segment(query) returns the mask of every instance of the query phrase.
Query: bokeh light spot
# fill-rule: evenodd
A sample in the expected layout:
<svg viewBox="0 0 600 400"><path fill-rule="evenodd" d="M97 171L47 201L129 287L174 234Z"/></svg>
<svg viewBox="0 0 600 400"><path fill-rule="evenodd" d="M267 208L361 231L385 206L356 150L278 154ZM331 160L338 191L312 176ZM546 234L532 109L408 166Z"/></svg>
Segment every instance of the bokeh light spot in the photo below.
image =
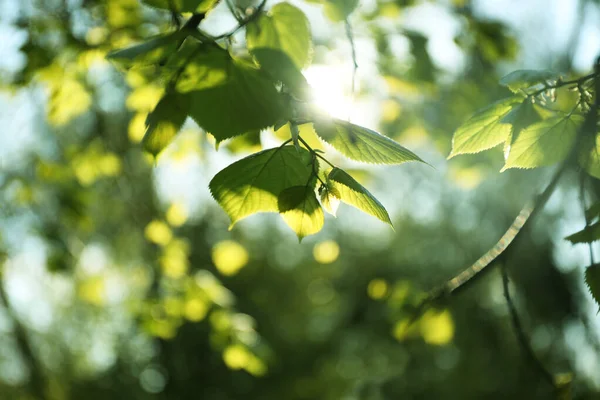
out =
<svg viewBox="0 0 600 400"><path fill-rule="evenodd" d="M329 264L334 262L338 258L340 253L340 249L338 243L332 240L328 240L322 242L315 245L313 251L313 255L316 261L322 264Z"/></svg>
<svg viewBox="0 0 600 400"><path fill-rule="evenodd" d="M227 276L231 276L237 274L241 268L242 268L247 264L249 257L247 250L237 242L229 240L218 242L212 249L212 259L215 266L220 273Z"/></svg>

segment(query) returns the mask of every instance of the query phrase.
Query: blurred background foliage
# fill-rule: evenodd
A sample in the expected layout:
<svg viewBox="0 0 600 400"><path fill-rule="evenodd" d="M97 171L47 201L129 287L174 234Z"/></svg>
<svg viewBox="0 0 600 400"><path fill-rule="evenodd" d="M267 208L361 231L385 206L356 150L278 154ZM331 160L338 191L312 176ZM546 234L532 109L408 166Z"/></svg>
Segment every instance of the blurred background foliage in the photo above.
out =
<svg viewBox="0 0 600 400"><path fill-rule="evenodd" d="M497 172L503 163L501 150L446 161L454 129L476 110L508 94L497 83L499 77L515 68L547 68L571 75L587 73L600 49L599 4L594 1L363 0L349 17L359 64L355 99L351 95L352 57L343 21L319 2L293 1L310 19L314 44L312 65L304 72L324 110L380 131L410 148L434 166L369 167L336 159L361 182L365 181L390 212L396 231L367 216L343 207L337 219L328 217L324 231L300 243L274 214L252 216L228 232L228 218L210 197L206 184L217 171L234 160L290 134L268 131L227 140L215 151L214 140L189 120L175 141L156 160L141 151L145 119L164 91L156 82L160 68L122 71L104 59L107 53L174 28L179 21L170 13L133 0L4 0L0 2L1 74L0 115L0 259L2 275L0 321L0 398L5 399L337 399L390 399L551 398L553 389L521 353L510 321L498 271L492 270L464 292L428 312L414 325L407 326L412 310L428 290L454 275L494 244L524 204L548 178L549 170ZM555 194L536 226L506 262L517 305L534 352L552 373L563 373L574 398L600 399L600 322L597 309L583 285L583 267L589 264L587 246L572 246L562 238L584 226L575 173ZM237 26L225 1L210 12L200 27L215 35ZM252 0L231 0L238 12L257 6ZM243 32L233 37L231 46L243 46Z"/></svg>

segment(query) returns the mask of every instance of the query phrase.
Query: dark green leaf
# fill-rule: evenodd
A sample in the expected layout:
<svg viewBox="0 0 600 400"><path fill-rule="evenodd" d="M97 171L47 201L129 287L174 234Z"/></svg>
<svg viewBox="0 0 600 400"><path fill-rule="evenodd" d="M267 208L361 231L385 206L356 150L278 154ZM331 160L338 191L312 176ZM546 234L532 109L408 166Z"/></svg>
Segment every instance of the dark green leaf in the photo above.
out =
<svg viewBox="0 0 600 400"><path fill-rule="evenodd" d="M324 215L321 206L316 198L313 185L306 185L302 186L296 186L290 187L282 191L278 198L278 203L279 211L283 219L296 233L300 241L304 237L319 232L322 228L324 224Z"/></svg>
<svg viewBox="0 0 600 400"><path fill-rule="evenodd" d="M179 41L185 37L185 33L179 31L171 34L156 36L147 40L143 43L119 50L108 53L107 58L116 62L122 65L126 68L130 68L136 66L140 67L155 64L165 61L169 55L175 52Z"/></svg>
<svg viewBox="0 0 600 400"><path fill-rule="evenodd" d="M585 281L587 285L589 290L597 304L600 306L600 265L595 264L590 266L586 268L585 277Z"/></svg>
<svg viewBox="0 0 600 400"><path fill-rule="evenodd" d="M159 102L155 108L148 116L146 120L146 132L142 142L144 149L154 155L159 153L171 142L178 132L186 119L189 107L189 101L186 96L176 93L167 93Z"/></svg>
<svg viewBox="0 0 600 400"><path fill-rule="evenodd" d="M280 120L288 118L288 110L287 103L284 98L276 89L273 82L263 76L257 69L241 60L232 59L225 50L213 47L205 51L203 47L186 67L177 81L176 88L182 92L188 92L190 99L190 116L204 129L212 134L218 142L241 134L266 128L275 124Z"/></svg>
<svg viewBox="0 0 600 400"><path fill-rule="evenodd" d="M369 163L384 164L398 164L409 161L423 161L415 154L389 138L369 129L351 123L336 119L332 120L324 118L320 118L314 122L314 128L319 137L331 145L337 150L350 159Z"/></svg>
<svg viewBox="0 0 600 400"><path fill-rule="evenodd" d="M215 7L219 0L141 0L146 4L153 7L168 10L174 11L180 13L186 12L195 13L199 13L206 12Z"/></svg>
<svg viewBox="0 0 600 400"><path fill-rule="evenodd" d="M211 180L209 187L213 196L230 217L232 226L238 221L250 215L260 212L279 212L278 198L282 191L292 186L305 186L313 173L312 166L312 158L309 152L304 149L298 150L292 146L285 146L259 152L236 162L230 165L221 171Z"/></svg>
<svg viewBox="0 0 600 400"><path fill-rule="evenodd" d="M391 221L387 212L383 205L365 188L344 171L338 168L333 168L327 178L327 184L330 188L330 194L336 194L342 202L353 206L373 216L390 225L392 225Z"/></svg>
<svg viewBox="0 0 600 400"><path fill-rule="evenodd" d="M305 77L286 54L280 51L268 48L256 48L251 52L263 70L267 72L274 80L279 81L286 85L294 96L303 100L311 100L311 89Z"/></svg>
<svg viewBox="0 0 600 400"><path fill-rule="evenodd" d="M557 79L560 75L551 71L543 70L517 70L508 74L500 79L499 83L504 86L508 87L511 91L516 93L523 89L531 87L549 80Z"/></svg>
<svg viewBox="0 0 600 400"><path fill-rule="evenodd" d="M552 117L534 124L523 130L520 134L514 141L511 147L509 156L502 171L511 168L532 168L551 165L564 159L569 152L573 144L579 126L583 121L583 117L576 115L569 116L558 116Z"/></svg>
<svg viewBox="0 0 600 400"><path fill-rule="evenodd" d="M501 143L506 141L511 131L511 124L502 121L514 108L521 104L524 99L523 97L511 97L497 102L477 112L454 133L452 144L452 151L448 158L461 154L468 154L477 153L494 147Z"/></svg>
<svg viewBox="0 0 600 400"><path fill-rule="evenodd" d="M600 239L600 222L597 222L586 227L582 230L571 235L565 238L574 244L579 243L590 243Z"/></svg>

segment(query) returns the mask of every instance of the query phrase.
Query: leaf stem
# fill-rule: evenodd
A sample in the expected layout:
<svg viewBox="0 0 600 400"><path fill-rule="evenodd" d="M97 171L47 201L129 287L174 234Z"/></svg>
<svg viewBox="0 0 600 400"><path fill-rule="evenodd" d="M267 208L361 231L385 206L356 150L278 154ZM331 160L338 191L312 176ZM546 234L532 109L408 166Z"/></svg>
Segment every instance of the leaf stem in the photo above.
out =
<svg viewBox="0 0 600 400"><path fill-rule="evenodd" d="M566 86L573 85L580 86L584 84L591 79L598 77L598 73L596 71L594 72L576 79L570 80L564 80L559 79L554 85L546 85L542 88L538 90L531 93L527 94L527 97L534 97L550 89L558 89Z"/></svg>

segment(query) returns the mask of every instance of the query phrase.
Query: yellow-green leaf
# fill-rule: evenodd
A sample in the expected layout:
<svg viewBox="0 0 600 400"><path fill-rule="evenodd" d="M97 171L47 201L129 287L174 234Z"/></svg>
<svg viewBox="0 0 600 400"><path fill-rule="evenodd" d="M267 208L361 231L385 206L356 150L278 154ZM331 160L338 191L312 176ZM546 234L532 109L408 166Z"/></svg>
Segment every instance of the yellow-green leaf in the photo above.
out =
<svg viewBox="0 0 600 400"><path fill-rule="evenodd" d="M282 191L290 187L306 185L313 172L312 167L312 158L309 152L302 148L298 150L293 146L284 146L277 148L265 150L254 154L230 165L221 171L211 180L209 187L212 195L230 217L232 226L238 221L250 215L260 212L279 212L278 198Z"/></svg>
<svg viewBox="0 0 600 400"><path fill-rule="evenodd" d="M382 164L398 164L410 161L423 161L415 154L389 138L367 128L344 121L336 119L332 120L324 118L320 118L314 122L314 128L319 137L328 143L345 156L353 160L369 163Z"/></svg>
<svg viewBox="0 0 600 400"><path fill-rule="evenodd" d="M148 116L146 120L146 132L142 142L144 149L154 155L160 153L173 139L179 131L186 119L189 107L189 101L187 96L177 93L167 93L159 102L155 108Z"/></svg>
<svg viewBox="0 0 600 400"><path fill-rule="evenodd" d="M502 171L511 168L532 168L551 165L564 159L569 152L574 142L578 128L584 120L580 115L562 116L562 115L549 118L534 124L523 130L515 140L511 147L509 156Z"/></svg>
<svg viewBox="0 0 600 400"><path fill-rule="evenodd" d="M506 141L511 131L511 124L502 120L513 110L523 102L524 98L516 96L501 100L477 112L461 126L457 130L454 134L452 142L452 150L448 158L461 154L471 154L480 152L494 147Z"/></svg>
<svg viewBox="0 0 600 400"><path fill-rule="evenodd" d="M344 171L338 168L333 168L327 178L327 184L332 188L332 192L339 196L340 201L355 207L362 211L374 216L387 224L392 225L390 218L384 206L365 188Z"/></svg>
<svg viewBox="0 0 600 400"><path fill-rule="evenodd" d="M286 2L275 5L268 13L263 13L259 18L248 24L246 34L247 46L251 53L256 49L267 49L276 50L285 53L291 60L298 70L306 67L310 60L312 48L312 42L309 22L304 13L296 7Z"/></svg>
<svg viewBox="0 0 600 400"><path fill-rule="evenodd" d="M300 241L306 236L319 232L322 228L324 224L324 216L323 211L315 195L313 185L306 185L302 186L294 186L286 189L281 192L278 198L278 203L279 211L283 219L296 233Z"/></svg>

